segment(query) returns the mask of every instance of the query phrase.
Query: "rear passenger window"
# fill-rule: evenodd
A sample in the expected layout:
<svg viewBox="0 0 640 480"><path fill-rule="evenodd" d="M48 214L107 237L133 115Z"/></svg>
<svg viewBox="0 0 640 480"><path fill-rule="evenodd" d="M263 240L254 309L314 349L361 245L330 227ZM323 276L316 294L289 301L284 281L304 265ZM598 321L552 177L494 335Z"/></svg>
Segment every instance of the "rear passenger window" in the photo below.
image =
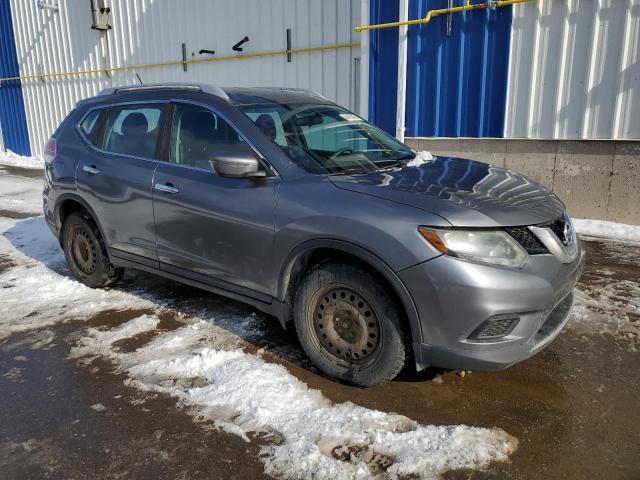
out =
<svg viewBox="0 0 640 480"><path fill-rule="evenodd" d="M231 153L238 152L254 153L250 146L242 139L238 133L230 124L207 108L192 105L178 104L175 109L172 128L170 151L170 162L206 169L211 169L209 162L210 155L219 152Z"/></svg>
<svg viewBox="0 0 640 480"><path fill-rule="evenodd" d="M156 144L158 135L159 123L163 106L159 105L128 105L115 107L110 109L103 142L103 149L109 152L147 158L155 158Z"/></svg>

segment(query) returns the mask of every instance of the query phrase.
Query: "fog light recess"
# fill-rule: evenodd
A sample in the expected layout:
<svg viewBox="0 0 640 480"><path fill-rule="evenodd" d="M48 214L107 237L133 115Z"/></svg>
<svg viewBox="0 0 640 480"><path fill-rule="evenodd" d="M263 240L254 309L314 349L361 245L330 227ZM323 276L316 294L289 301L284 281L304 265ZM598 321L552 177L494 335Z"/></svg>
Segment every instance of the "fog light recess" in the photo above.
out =
<svg viewBox="0 0 640 480"><path fill-rule="evenodd" d="M500 315L487 318L469 337L469 339L483 341L499 339L509 334L515 327L519 321L519 317L514 315Z"/></svg>

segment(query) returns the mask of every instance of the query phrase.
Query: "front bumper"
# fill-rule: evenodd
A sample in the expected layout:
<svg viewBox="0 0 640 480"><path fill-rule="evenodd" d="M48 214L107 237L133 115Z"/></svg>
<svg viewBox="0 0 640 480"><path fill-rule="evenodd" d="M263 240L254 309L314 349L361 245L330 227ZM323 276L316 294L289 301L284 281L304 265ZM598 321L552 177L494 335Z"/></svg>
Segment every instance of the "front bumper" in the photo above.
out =
<svg viewBox="0 0 640 480"><path fill-rule="evenodd" d="M578 257L570 264L561 264L553 255L533 255L522 269L503 268L466 262L445 255L402 271L399 276L411 294L419 315L422 332L422 342L413 343L418 369L431 365L454 369L494 371L506 368L539 352L557 336L568 321L573 299L573 289L584 268L584 252L580 249ZM475 339L475 333L487 320L496 317L516 318L514 326L502 337L491 339Z"/></svg>

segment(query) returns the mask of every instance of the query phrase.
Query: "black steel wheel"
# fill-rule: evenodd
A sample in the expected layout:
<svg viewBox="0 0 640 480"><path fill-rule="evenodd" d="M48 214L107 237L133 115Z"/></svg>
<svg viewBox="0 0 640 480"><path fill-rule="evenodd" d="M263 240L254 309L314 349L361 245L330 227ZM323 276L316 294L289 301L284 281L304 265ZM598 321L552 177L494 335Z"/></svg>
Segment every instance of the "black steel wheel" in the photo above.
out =
<svg viewBox="0 0 640 480"><path fill-rule="evenodd" d="M108 254L99 229L89 214L83 211L71 213L65 221L62 230L62 244L66 259L71 271L79 281L93 288L111 286L122 277L123 269L114 266L109 260Z"/></svg>
<svg viewBox="0 0 640 480"><path fill-rule="evenodd" d="M375 385L392 379L399 373L409 357L410 341L405 332L405 316L400 304L387 285L371 273L361 268L347 264L328 263L320 265L309 272L299 287L294 303L294 318L299 339L308 356L326 374L359 386Z"/></svg>
<svg viewBox="0 0 640 480"><path fill-rule="evenodd" d="M376 312L363 295L352 287L345 285L340 286L330 286L317 292L312 300L313 308L313 334L315 342L324 353L344 362L363 365L374 359L381 342L381 326Z"/></svg>

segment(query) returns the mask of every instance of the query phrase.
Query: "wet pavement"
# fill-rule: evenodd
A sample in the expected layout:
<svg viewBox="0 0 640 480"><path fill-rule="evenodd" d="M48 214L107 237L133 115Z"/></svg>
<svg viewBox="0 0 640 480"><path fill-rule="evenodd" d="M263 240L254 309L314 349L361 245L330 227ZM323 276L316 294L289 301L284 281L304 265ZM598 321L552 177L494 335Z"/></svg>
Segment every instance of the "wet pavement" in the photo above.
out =
<svg viewBox="0 0 640 480"><path fill-rule="evenodd" d="M369 408L402 414L423 424L500 427L519 440L519 447L507 463L495 463L483 471L452 471L444 476L449 479L601 479L640 479L640 367L638 347L640 272L640 246L590 239L584 242L588 260L584 274L578 286L579 294L593 300L580 303L580 309L563 333L542 353L501 373L459 372L430 369L419 373L405 372L395 381L364 390L344 385L320 375L307 361L292 331L284 332L275 320L256 313L262 334L251 340L250 351L263 350L265 360L284 365L288 371L335 402L350 401ZM261 437L245 442L241 437L213 429L209 424L196 421L173 398L145 393L128 385L124 374L114 371L114 366L102 358L86 365L68 359L69 352L87 326L112 328L146 312L141 310L111 311L104 311L83 322L70 321L12 335L0 341L0 479L53 478L145 478L153 479L266 478L260 458ZM211 315L231 313L247 316L255 313L250 307L144 273L127 274L121 289L142 288L146 294L179 305L195 305ZM130 352L150 341L157 331L122 340L117 347ZM183 325L179 317L169 311L160 316L159 331L171 331ZM14 266L11 258L0 256L0 272ZM624 328L617 328L615 323L603 319L619 318Z"/></svg>

